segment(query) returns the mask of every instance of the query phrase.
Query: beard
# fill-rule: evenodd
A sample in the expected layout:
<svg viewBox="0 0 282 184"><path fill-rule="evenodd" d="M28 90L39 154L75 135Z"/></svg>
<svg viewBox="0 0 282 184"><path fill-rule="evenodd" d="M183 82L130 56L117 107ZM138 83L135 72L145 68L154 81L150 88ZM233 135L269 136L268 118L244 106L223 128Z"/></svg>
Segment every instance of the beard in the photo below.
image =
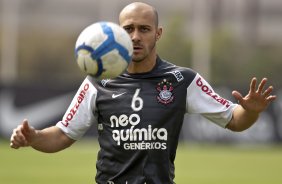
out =
<svg viewBox="0 0 282 184"><path fill-rule="evenodd" d="M147 56L146 55L136 56L133 54L132 58L132 62L138 63L143 61Z"/></svg>
<svg viewBox="0 0 282 184"><path fill-rule="evenodd" d="M135 47L139 47L143 49L135 51L138 53L134 54L134 50L133 49L132 62L136 62L137 63L141 62L147 58L149 57L156 45L156 42L153 42L153 43L148 46L149 47L144 47L143 45L137 44L133 46Z"/></svg>

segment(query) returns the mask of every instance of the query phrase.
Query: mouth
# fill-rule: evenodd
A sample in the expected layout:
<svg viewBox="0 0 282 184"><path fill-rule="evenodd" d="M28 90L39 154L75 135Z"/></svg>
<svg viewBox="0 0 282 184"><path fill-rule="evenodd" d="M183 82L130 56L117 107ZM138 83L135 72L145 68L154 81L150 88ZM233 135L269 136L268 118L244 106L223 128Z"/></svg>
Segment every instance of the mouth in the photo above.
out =
<svg viewBox="0 0 282 184"><path fill-rule="evenodd" d="M138 45L137 47L137 45L133 47L134 51L138 51L142 49L142 46Z"/></svg>

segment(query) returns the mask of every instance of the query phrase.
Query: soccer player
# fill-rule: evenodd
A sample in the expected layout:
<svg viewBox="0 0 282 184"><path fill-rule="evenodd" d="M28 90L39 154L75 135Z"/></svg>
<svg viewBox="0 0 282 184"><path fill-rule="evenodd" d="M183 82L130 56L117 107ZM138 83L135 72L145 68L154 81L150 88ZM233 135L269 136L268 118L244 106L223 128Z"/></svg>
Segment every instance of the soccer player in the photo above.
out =
<svg viewBox="0 0 282 184"><path fill-rule="evenodd" d="M121 12L119 18L120 25L128 32L132 40L134 48L133 56L126 72L115 79L109 80L96 81L93 77L87 75L61 121L54 126L41 130L37 130L31 127L26 120L14 130L11 136L11 147L15 149L26 146L30 146L37 150L44 152L55 152L65 149L82 137L91 125L97 126L100 149L98 154L96 182L100 184L145 184L174 184L174 164L180 131L185 113L198 113L222 127L235 131L242 131L253 125L260 115L277 96L271 95L273 87L265 87L267 79L258 82L256 78L251 79L249 93L244 97L237 91L231 92L239 104L232 103L232 102L219 96L199 73L187 68L176 66L160 58L156 52L156 44L162 34L162 29L158 25L158 14L154 7L140 2L128 4Z"/></svg>

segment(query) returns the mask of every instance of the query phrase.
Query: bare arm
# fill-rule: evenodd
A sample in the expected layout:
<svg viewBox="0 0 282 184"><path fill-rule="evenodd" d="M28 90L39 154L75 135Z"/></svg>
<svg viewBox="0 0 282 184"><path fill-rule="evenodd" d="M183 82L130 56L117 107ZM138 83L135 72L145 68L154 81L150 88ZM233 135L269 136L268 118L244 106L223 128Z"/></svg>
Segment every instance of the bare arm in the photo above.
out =
<svg viewBox="0 0 282 184"><path fill-rule="evenodd" d="M76 141L71 139L62 132L58 127L54 126L41 130L35 130L33 127L29 126L28 121L24 120L22 124L17 127L13 132L10 145L11 147L17 149L21 147L23 147L30 146L39 151L49 153L57 152L66 148L72 145L72 144Z"/></svg>
<svg viewBox="0 0 282 184"><path fill-rule="evenodd" d="M233 113L233 116L231 120L227 126L227 128L233 131L239 132L247 129L253 125L256 121L258 119L259 115L258 113L254 113L246 111L241 105L240 105L236 107Z"/></svg>
<svg viewBox="0 0 282 184"><path fill-rule="evenodd" d="M270 95L273 90L273 87L271 86L264 90L264 87L267 81L266 77L261 81L257 88L256 86L257 80L256 78L253 78L250 85L250 89L248 94L244 97L238 92L237 91L233 91L233 96L238 100L239 104L235 109L233 113L233 116L226 128L227 128L233 131L242 131L247 129L253 125L256 121L258 118L260 113L266 109L267 107L276 97L275 95Z"/></svg>

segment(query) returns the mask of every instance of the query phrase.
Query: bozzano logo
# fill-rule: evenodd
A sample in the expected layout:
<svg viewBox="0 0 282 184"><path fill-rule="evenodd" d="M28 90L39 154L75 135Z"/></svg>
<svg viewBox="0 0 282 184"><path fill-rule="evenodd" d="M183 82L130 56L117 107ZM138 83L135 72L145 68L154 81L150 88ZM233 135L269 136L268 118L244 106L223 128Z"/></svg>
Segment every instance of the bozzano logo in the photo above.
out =
<svg viewBox="0 0 282 184"><path fill-rule="evenodd" d="M196 82L197 86L201 88L202 91L214 99L218 102L223 105L227 108L230 106L229 101L221 97L212 90L211 87L207 86L209 85L204 84L204 83L201 77L199 77Z"/></svg>
<svg viewBox="0 0 282 184"><path fill-rule="evenodd" d="M71 121L76 113L81 103L82 103L89 88L89 83L86 83L82 88L78 95L76 99L76 101L74 101L72 105L73 105L72 107L69 111L65 118L62 122L62 123L66 128L69 124L69 121Z"/></svg>

